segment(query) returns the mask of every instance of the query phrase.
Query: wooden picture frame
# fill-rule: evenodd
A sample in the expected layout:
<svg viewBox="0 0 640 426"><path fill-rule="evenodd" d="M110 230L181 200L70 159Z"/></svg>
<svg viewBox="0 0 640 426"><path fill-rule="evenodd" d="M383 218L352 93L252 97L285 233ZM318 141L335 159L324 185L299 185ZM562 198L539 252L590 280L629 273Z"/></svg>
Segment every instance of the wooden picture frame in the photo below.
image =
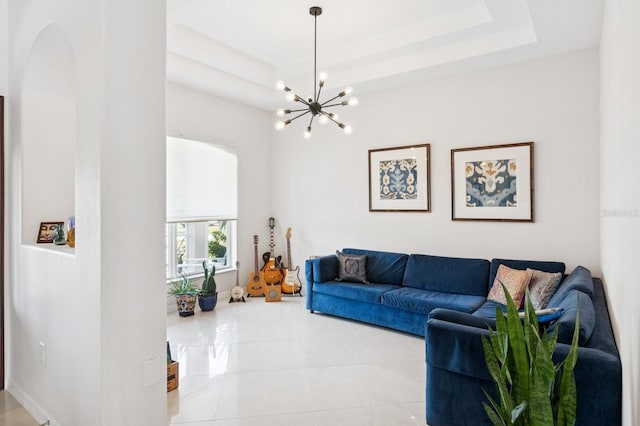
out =
<svg viewBox="0 0 640 426"><path fill-rule="evenodd" d="M431 212L430 193L430 144L413 145L368 150L369 188L369 212Z"/></svg>
<svg viewBox="0 0 640 426"><path fill-rule="evenodd" d="M451 182L452 204L452 221L493 221L516 222L534 222L534 142L529 142L456 149L451 149Z"/></svg>
<svg viewBox="0 0 640 426"><path fill-rule="evenodd" d="M63 226L65 222L41 222L40 225L37 239L37 243L53 243L57 226L59 225Z"/></svg>

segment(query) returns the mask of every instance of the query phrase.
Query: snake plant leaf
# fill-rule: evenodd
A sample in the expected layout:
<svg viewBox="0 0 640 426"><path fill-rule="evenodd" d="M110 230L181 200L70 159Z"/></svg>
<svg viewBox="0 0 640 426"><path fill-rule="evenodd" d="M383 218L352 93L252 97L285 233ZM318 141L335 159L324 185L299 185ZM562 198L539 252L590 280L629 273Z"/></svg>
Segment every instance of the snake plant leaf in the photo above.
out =
<svg viewBox="0 0 640 426"><path fill-rule="evenodd" d="M524 330L514 302L505 286L501 282L507 301L507 324L513 369L511 372L514 393L513 398L517 401L527 401L529 398L529 361L524 336Z"/></svg>
<svg viewBox="0 0 640 426"><path fill-rule="evenodd" d="M529 418L531 426L545 426L553 424L553 408L551 403L551 399L555 378L555 368L550 355L545 349L543 345L539 343L536 350L536 362L532 366L532 372L530 394L530 405Z"/></svg>
<svg viewBox="0 0 640 426"><path fill-rule="evenodd" d="M562 426L567 425L574 426L576 419L576 408L577 404L576 400L577 392L575 378L573 370L577 361L578 342L579 334L579 312L577 312L575 325L571 348L563 363L560 376L559 392L560 396L559 399L557 420L556 424Z"/></svg>
<svg viewBox="0 0 640 426"><path fill-rule="evenodd" d="M508 426L500 412L499 406L497 404L492 398L487 395L487 397L491 403L490 405L483 401L483 406L487 415L494 426ZM486 395L486 390L485 393Z"/></svg>
<svg viewBox="0 0 640 426"><path fill-rule="evenodd" d="M528 405L527 401L523 401L518 405L511 411L511 423L515 425L517 421L520 417L525 411L527 409Z"/></svg>
<svg viewBox="0 0 640 426"><path fill-rule="evenodd" d="M488 370L493 379L501 402L507 411L511 411L513 406L507 385L506 379L498 362L496 354L492 349L489 340L486 336L482 335L482 341L485 354L485 357Z"/></svg>

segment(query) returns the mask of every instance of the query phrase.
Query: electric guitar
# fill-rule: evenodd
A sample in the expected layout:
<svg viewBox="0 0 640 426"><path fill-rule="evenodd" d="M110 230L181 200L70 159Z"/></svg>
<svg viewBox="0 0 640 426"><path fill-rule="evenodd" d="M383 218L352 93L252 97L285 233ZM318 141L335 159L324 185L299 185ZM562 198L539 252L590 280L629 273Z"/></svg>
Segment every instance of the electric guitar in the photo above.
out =
<svg viewBox="0 0 640 426"><path fill-rule="evenodd" d="M269 258L262 270L263 276L266 283L271 285L280 284L283 278L280 261L275 258L274 251L275 246L273 232L275 221L276 220L272 217L269 218L270 234L270 253Z"/></svg>
<svg viewBox="0 0 640 426"><path fill-rule="evenodd" d="M263 272L259 270L258 265L258 235L253 235L254 243L254 259L255 257L254 268L255 266L254 272L251 272L249 279L246 285L247 289L247 296L264 296L264 287L266 284L264 280Z"/></svg>
<svg viewBox="0 0 640 426"><path fill-rule="evenodd" d="M292 265L290 244L291 232L292 228L288 227L286 235L287 245L287 265L288 267L284 269L284 278L282 284L282 293L290 294L294 294L299 293L302 297L301 290L301 286L299 276L300 267L296 266L294 269Z"/></svg>

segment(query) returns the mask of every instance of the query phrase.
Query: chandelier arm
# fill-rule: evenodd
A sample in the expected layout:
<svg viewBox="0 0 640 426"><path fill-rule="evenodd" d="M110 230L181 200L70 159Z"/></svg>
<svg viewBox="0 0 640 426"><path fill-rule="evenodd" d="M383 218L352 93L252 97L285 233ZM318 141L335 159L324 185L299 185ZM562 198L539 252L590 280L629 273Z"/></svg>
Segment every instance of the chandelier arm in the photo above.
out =
<svg viewBox="0 0 640 426"><path fill-rule="evenodd" d="M310 112L308 109L307 111L296 116L290 119L289 118L289 122L291 122L309 113Z"/></svg>
<svg viewBox="0 0 640 426"><path fill-rule="evenodd" d="M323 108L327 108L337 106L345 106L347 105L343 105L341 101L340 103L338 103L327 105L322 104Z"/></svg>
<svg viewBox="0 0 640 426"><path fill-rule="evenodd" d="M294 102L299 102L309 107L310 105L305 99L299 96L293 92L295 97Z"/></svg>
<svg viewBox="0 0 640 426"><path fill-rule="evenodd" d="M342 124L344 127L344 124L338 121L333 118L328 114L325 113L326 117L330 120L337 124L339 127Z"/></svg>
<svg viewBox="0 0 640 426"><path fill-rule="evenodd" d="M308 108L303 108L301 109L297 109L289 110L291 114L292 113L294 112L307 111L308 113Z"/></svg>
<svg viewBox="0 0 640 426"><path fill-rule="evenodd" d="M334 97L325 101L326 102L321 103L321 106L325 106L328 103L342 96L339 95L341 94L339 94Z"/></svg>
<svg viewBox="0 0 640 426"><path fill-rule="evenodd" d="M313 114L310 119L310 120L308 127L310 131L312 124L315 117Z"/></svg>
<svg viewBox="0 0 640 426"><path fill-rule="evenodd" d="M317 95L315 97L315 102L318 102L318 100L320 96L323 86L324 85L320 85L318 91L317 90Z"/></svg>

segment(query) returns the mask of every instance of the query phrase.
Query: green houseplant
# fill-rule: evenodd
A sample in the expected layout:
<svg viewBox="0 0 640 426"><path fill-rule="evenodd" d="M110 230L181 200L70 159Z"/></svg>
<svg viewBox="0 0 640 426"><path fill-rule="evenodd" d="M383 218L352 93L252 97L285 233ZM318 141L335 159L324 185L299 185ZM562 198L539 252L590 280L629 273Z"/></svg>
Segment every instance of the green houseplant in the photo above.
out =
<svg viewBox="0 0 640 426"><path fill-rule="evenodd" d="M507 290L503 285L504 292L507 299L507 310L506 317L498 306L496 310L496 331L490 330L489 336L482 335L486 364L495 384L498 396L497 402L484 391L490 403L483 403L486 412L494 425L574 425L576 418L576 385L573 370L576 363L579 331L579 314L577 317L571 347L567 357L560 363L554 364L552 357L557 339L557 327L550 337L545 328L540 328L534 308L531 302L528 290L525 297L525 311L523 320L519 315L514 303Z"/></svg>
<svg viewBox="0 0 640 426"><path fill-rule="evenodd" d="M192 284L188 277L181 273L181 277L179 280L171 281L171 285L168 291L168 295L175 295L178 312L181 317L185 317L194 315L194 311L196 300L199 290L196 286Z"/></svg>
<svg viewBox="0 0 640 426"><path fill-rule="evenodd" d="M216 271L215 265L211 264L211 270L210 272L207 266L207 260L203 260L204 279L200 290L198 293L198 303L202 311L212 311L217 304L218 295L217 290L217 285L214 278Z"/></svg>

